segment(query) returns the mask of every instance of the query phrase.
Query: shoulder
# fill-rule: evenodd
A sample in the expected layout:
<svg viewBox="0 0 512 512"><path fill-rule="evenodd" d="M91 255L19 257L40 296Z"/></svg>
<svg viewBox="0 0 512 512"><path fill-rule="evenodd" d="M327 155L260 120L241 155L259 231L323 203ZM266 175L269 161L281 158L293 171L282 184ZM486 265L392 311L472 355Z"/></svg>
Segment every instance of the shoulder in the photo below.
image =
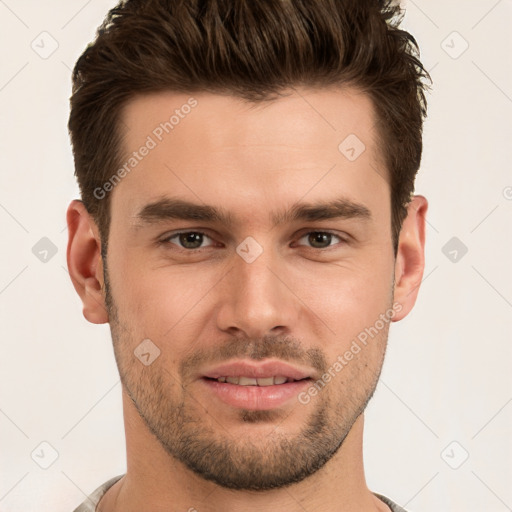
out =
<svg viewBox="0 0 512 512"><path fill-rule="evenodd" d="M379 498L384 503L389 506L392 512L408 512L404 509L387 497L378 493L372 493Z"/></svg>
<svg viewBox="0 0 512 512"><path fill-rule="evenodd" d="M96 489L87 497L85 501L80 504L73 512L95 512L96 507L100 500L104 495L110 487L111 487L119 480L125 475L123 474L112 478L107 481L100 486Z"/></svg>

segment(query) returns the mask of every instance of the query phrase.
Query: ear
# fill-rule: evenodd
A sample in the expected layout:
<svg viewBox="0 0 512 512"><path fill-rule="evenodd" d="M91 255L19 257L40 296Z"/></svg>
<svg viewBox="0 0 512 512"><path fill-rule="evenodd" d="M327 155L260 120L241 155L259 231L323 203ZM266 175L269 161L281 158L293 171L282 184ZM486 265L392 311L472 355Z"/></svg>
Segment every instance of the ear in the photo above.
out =
<svg viewBox="0 0 512 512"><path fill-rule="evenodd" d="M428 205L426 198L420 195L415 195L407 207L408 212L401 229L395 265L395 282L394 301L402 306L399 312L393 317L393 321L398 321L404 318L412 309L416 301L424 270L425 260L424 254L425 238L425 222Z"/></svg>
<svg viewBox="0 0 512 512"><path fill-rule="evenodd" d="M91 323L101 324L109 321L103 291L103 268L101 254L101 242L98 229L95 222L86 209L82 201L74 200L69 206L67 212L68 237L67 256L67 262L70 276L75 289L82 300L84 317Z"/></svg>

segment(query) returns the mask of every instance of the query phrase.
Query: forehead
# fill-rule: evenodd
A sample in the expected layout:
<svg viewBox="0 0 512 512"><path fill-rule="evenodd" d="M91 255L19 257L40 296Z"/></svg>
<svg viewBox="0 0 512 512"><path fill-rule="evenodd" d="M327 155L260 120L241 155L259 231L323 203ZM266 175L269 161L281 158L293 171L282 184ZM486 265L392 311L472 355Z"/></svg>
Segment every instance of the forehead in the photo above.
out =
<svg viewBox="0 0 512 512"><path fill-rule="evenodd" d="M124 136L125 148L129 150L140 142L140 135L151 134L158 140L172 134L177 143L189 135L187 128L192 125L198 141L218 149L227 142L245 144L287 145L286 152L301 148L304 143L312 150L316 144L318 150L324 150L328 146L338 147L336 143L343 135L354 134L362 140L374 135L375 115L372 101L368 96L354 89L331 88L327 89L295 89L287 91L287 95L271 101L250 102L234 96L205 93L188 94L169 92L154 93L133 98L122 108L120 129ZM371 146L372 141L364 140L366 144Z"/></svg>
<svg viewBox="0 0 512 512"><path fill-rule="evenodd" d="M226 209L231 205L243 215L244 205L248 205L246 215L254 214L254 204L269 201L274 204L292 204L303 197L311 202L319 198L334 200L342 195L359 203L379 192L387 196L389 191L376 143L375 116L372 102L367 96L354 90L325 89L317 90L295 89L289 96L268 102L252 103L234 97L207 93L188 94L165 92L141 96L131 100L122 111L120 127L122 135L122 154L123 178L113 191L113 202L121 203L132 216L146 204L165 195L222 206Z"/></svg>

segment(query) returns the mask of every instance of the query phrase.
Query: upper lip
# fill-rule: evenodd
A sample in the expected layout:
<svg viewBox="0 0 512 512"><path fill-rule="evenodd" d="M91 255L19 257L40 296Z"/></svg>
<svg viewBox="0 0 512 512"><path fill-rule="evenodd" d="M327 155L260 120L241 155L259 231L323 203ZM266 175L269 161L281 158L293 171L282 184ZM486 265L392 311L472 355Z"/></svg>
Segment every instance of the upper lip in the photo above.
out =
<svg viewBox="0 0 512 512"><path fill-rule="evenodd" d="M242 376L256 378L265 378L277 376L281 376L295 380L300 380L311 377L311 372L298 368L284 362L275 360L257 363L246 361L237 361L225 363L205 371L202 377L217 379L220 377L230 377Z"/></svg>

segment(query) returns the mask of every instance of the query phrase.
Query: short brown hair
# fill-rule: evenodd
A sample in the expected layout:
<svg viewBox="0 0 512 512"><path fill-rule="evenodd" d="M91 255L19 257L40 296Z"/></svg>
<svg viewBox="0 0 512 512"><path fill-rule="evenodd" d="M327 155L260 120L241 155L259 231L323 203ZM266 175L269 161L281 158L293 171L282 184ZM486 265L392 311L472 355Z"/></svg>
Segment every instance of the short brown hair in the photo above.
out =
<svg viewBox="0 0 512 512"><path fill-rule="evenodd" d="M205 92L228 94L254 102L267 100L294 86L323 87L342 85L355 86L370 97L376 110L379 144L389 177L391 195L393 246L396 254L399 234L414 188L414 180L421 161L423 120L426 115L425 78L431 79L419 60L419 48L413 36L399 27L403 15L400 6L389 0L125 0L109 11L94 40L77 60L73 73L73 90L68 128L70 132L75 162L75 170L84 204L99 226L103 245L107 243L110 220L110 196L99 200L93 192L112 176L121 164L120 113L126 102L137 95L167 90L184 93Z"/></svg>

